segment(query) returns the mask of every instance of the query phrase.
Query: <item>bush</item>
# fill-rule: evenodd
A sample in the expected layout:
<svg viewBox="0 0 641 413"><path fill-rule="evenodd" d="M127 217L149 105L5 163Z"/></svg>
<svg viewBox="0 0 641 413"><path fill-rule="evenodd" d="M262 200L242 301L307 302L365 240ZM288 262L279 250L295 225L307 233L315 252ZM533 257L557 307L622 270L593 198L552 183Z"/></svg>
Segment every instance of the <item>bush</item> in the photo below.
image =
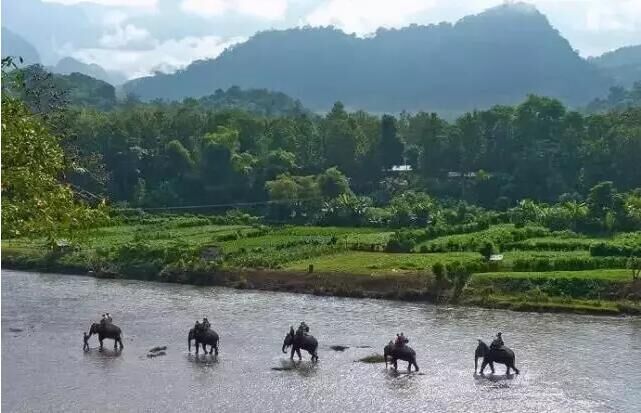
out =
<svg viewBox="0 0 641 413"><path fill-rule="evenodd" d="M493 255L494 254L496 249L495 248L494 244L490 241L485 241L481 247L479 251L482 256L487 260L489 260L492 254Z"/></svg>
<svg viewBox="0 0 641 413"><path fill-rule="evenodd" d="M404 253L410 252L415 248L416 242L414 235L408 231L397 231L392 235L388 241L385 250L388 252L399 253L406 252Z"/></svg>

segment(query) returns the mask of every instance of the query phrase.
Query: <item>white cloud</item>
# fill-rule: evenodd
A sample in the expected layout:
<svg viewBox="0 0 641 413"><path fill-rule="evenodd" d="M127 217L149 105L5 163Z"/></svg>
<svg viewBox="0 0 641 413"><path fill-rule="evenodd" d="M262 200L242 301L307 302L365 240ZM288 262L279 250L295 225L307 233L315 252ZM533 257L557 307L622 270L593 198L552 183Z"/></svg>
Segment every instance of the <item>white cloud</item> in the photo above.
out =
<svg viewBox="0 0 641 413"><path fill-rule="evenodd" d="M144 50L93 48L76 50L71 52L72 56L84 62L96 63L108 70L118 70L124 72L131 78L147 75L159 68L165 71L173 71L186 66L194 60L216 57L227 47L244 40L244 38L225 39L215 36L206 36L202 37L188 37L161 42L156 42L153 48Z"/></svg>
<svg viewBox="0 0 641 413"><path fill-rule="evenodd" d="M276 20L281 19L285 16L288 6L288 0L182 0L181 9L186 12L206 17L217 17L225 14L229 12L234 12L240 14L259 18L267 20Z"/></svg>
<svg viewBox="0 0 641 413"><path fill-rule="evenodd" d="M153 9L157 7L158 0L43 0L43 2L48 3L57 3L67 5L73 5L81 3L89 3L107 6L120 7L143 8Z"/></svg>
<svg viewBox="0 0 641 413"><path fill-rule="evenodd" d="M417 14L422 13L437 6L437 0L397 0L393 1L385 0L330 0L322 3L305 18L306 23L315 26L321 26L332 25L340 28L348 32L354 32L361 34L372 32L379 27L387 27L400 26L414 22Z"/></svg>
<svg viewBox="0 0 641 413"><path fill-rule="evenodd" d="M147 30L139 28L132 24L126 24L124 25L117 25L107 33L103 34L99 41L101 46L114 49L126 47L145 47L148 43L151 37L149 32Z"/></svg>

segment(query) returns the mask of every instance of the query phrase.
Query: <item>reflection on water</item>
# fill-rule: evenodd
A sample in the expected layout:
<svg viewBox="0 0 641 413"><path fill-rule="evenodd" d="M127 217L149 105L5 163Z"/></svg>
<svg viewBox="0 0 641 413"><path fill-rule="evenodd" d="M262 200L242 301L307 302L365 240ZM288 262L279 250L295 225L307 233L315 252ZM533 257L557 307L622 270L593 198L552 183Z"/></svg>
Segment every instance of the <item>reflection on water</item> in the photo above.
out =
<svg viewBox="0 0 641 413"><path fill-rule="evenodd" d="M486 412L491 411L641 411L641 318L607 318L549 314L529 314L404 303L185 286L2 271L2 408L8 411L204 411L262 412L295 409L309 412L416 411ZM496 365L496 375L475 376L473 355L478 337L488 342L499 329L516 353L516 364L522 375L504 376L504 365ZM384 345L402 330L409 338L422 371L407 374L405 362L399 362L399 372L384 369L384 365L354 362L364 357L382 353ZM292 361L281 351L284 334L300 321L305 321L319 341L320 362L312 364L304 351L302 361ZM113 351L112 340L106 340L104 350L99 352L97 338L91 337L89 352L82 351L82 334L101 313L109 311L123 331L124 351ZM220 356L188 353L186 341L188 328L206 315L220 336ZM149 348L167 346L166 355L148 358ZM341 351L331 350L332 345L346 347Z"/></svg>

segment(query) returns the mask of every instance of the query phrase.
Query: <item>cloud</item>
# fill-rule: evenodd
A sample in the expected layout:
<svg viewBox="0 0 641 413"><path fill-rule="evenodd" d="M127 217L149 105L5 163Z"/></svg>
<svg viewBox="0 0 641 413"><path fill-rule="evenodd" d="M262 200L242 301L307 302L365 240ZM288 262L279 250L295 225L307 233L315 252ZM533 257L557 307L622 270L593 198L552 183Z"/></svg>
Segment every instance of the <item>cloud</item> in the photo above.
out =
<svg viewBox="0 0 641 413"><path fill-rule="evenodd" d="M194 14L205 17L218 17L231 12L267 20L276 20L284 18L288 7L288 0L182 0L181 8L184 12Z"/></svg>
<svg viewBox="0 0 641 413"><path fill-rule="evenodd" d="M90 3L105 6L117 7L140 8L155 9L159 0L42 0L43 2L48 3L56 3L66 5L75 5L81 3Z"/></svg>
<svg viewBox="0 0 641 413"><path fill-rule="evenodd" d="M129 48L146 48L151 37L149 32L147 30L139 28L132 24L126 24L122 25L117 25L107 33L103 34L99 41L100 45L106 48L115 49L126 47Z"/></svg>
<svg viewBox="0 0 641 413"><path fill-rule="evenodd" d="M381 27L401 26L414 22L417 14L425 12L437 6L437 0L397 0L393 1L385 0L330 0L322 3L305 18L306 23L315 26L321 26L332 25L340 28L348 32L354 32L361 34L372 32Z"/></svg>
<svg viewBox="0 0 641 413"><path fill-rule="evenodd" d="M148 75L159 68L164 71L169 72L182 68L196 60L215 57L228 47L246 39L240 38L223 39L217 36L205 36L201 37L186 37L179 39L173 39L163 42L156 42L154 47L144 50L93 48L81 49L69 52L73 57L84 62L95 63L108 70L116 70L124 72L130 78Z"/></svg>

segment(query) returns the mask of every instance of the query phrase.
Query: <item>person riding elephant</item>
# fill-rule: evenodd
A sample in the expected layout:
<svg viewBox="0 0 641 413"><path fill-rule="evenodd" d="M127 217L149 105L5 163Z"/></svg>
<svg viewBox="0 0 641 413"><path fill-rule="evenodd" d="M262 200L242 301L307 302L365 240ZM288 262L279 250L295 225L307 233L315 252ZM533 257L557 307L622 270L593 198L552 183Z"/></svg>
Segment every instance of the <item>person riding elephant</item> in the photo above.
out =
<svg viewBox="0 0 641 413"><path fill-rule="evenodd" d="M420 371L416 359L416 354L413 349L405 344L408 341L403 335L397 334L397 340L402 337L400 345L395 342L391 341L384 347L383 352L387 369L388 361L391 361L393 367L397 371L397 360L408 361L408 371L411 371L412 366L414 366L416 371Z"/></svg>
<svg viewBox="0 0 641 413"><path fill-rule="evenodd" d="M202 324L197 321L195 327L189 330L188 337L188 350L191 351L191 341L194 340L195 342L196 354L200 353L199 352L199 346L203 345L202 346L203 350L207 355L206 345L210 345L210 349L209 354L214 353L217 357L219 349L218 350L219 337L217 333L213 330L209 328L205 329Z"/></svg>
<svg viewBox="0 0 641 413"><path fill-rule="evenodd" d="M495 346L493 342L489 347L479 338L477 347L474 354L475 374L476 374L478 367L478 359L482 357L483 361L479 372L482 376L487 365L489 365L493 375L494 373L494 363L504 364L507 367L506 374L510 375L510 370L514 370L519 375L519 370L515 365L515 356L514 352L503 344L501 339L499 347ZM500 338L500 332L495 340L495 341Z"/></svg>
<svg viewBox="0 0 641 413"><path fill-rule="evenodd" d="M287 353L286 349L291 346L290 360L294 358L295 353L301 361L302 357L300 350L302 349L307 351L311 356L312 362L318 361L318 353L317 355L318 342L313 336L306 333L310 329L303 322L295 332L292 325L284 340L282 349L283 353Z"/></svg>
<svg viewBox="0 0 641 413"><path fill-rule="evenodd" d="M498 349L504 346L505 346L504 342L502 338L502 333L500 332L498 332L496 337L495 338L492 342L490 346L491 349Z"/></svg>
<svg viewBox="0 0 641 413"><path fill-rule="evenodd" d="M296 332L296 334L301 335L306 335L309 333L310 329L307 324L303 321L304 322L301 322Z"/></svg>
<svg viewBox="0 0 641 413"><path fill-rule="evenodd" d="M208 330L211 326L211 325L207 318L205 316L201 325L201 326L203 330Z"/></svg>
<svg viewBox="0 0 641 413"><path fill-rule="evenodd" d="M117 326L113 324L106 321L106 319L102 319L99 323L93 323L89 330L89 337L95 334L98 335L98 339L100 343L100 348L102 351L103 345L103 340L106 338L114 340L114 347L116 350L119 344L121 351L124 347L122 341L122 333L121 329ZM88 342L88 336L85 342Z"/></svg>
<svg viewBox="0 0 641 413"><path fill-rule="evenodd" d="M399 333L401 334L397 334L397 337L395 343L396 346L401 347L408 343L409 341L409 340L406 336L405 337L403 332Z"/></svg>

